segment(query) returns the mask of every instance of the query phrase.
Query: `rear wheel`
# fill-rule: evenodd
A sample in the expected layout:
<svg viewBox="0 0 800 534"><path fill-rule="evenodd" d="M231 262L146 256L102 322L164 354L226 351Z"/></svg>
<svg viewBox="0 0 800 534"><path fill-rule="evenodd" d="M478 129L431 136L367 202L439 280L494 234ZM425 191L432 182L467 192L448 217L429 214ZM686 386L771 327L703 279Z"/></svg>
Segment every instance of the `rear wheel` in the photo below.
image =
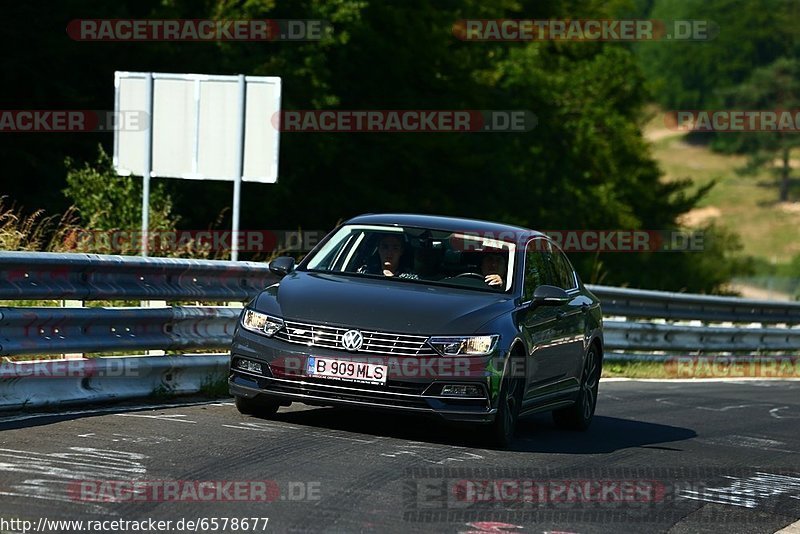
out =
<svg viewBox="0 0 800 534"><path fill-rule="evenodd" d="M276 401L272 401L256 398L250 399L237 396L235 399L235 405L237 409L241 414L258 416L263 417L267 417L275 414L278 410L280 403Z"/></svg>
<svg viewBox="0 0 800 534"><path fill-rule="evenodd" d="M553 419L557 426L567 429L583 431L587 429L592 421L596 406L600 374L600 362L598 353L595 346L591 346L587 353L582 374L579 396L575 404L558 410L553 410Z"/></svg>
<svg viewBox="0 0 800 534"><path fill-rule="evenodd" d="M489 437L493 445L503 448L510 446L513 441L522 400L523 386L524 382L522 378L515 376L515 369L519 368L511 360L508 373L505 378L501 390L496 417L489 430Z"/></svg>

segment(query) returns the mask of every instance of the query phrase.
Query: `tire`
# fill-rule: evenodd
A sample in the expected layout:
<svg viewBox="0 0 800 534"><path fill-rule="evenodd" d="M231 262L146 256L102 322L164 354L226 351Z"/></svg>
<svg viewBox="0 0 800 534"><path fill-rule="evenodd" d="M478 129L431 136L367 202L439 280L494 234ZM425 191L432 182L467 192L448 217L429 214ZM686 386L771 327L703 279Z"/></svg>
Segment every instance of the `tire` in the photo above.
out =
<svg viewBox="0 0 800 534"><path fill-rule="evenodd" d="M596 406L601 368L601 363L598 352L595 346L591 346L586 355L580 386L580 390L577 401L572 406L552 411L554 423L559 427L568 430L585 431L589 427L593 418Z"/></svg>
<svg viewBox="0 0 800 534"><path fill-rule="evenodd" d="M277 412L280 405L277 401L267 401L257 398L250 399L237 396L235 399L235 405L238 411L242 414L263 417L268 417L273 415Z"/></svg>
<svg viewBox="0 0 800 534"><path fill-rule="evenodd" d="M524 379L513 376L514 363L510 361L509 374L503 380L496 417L488 432L488 437L492 445L501 448L508 448L513 442L523 395Z"/></svg>

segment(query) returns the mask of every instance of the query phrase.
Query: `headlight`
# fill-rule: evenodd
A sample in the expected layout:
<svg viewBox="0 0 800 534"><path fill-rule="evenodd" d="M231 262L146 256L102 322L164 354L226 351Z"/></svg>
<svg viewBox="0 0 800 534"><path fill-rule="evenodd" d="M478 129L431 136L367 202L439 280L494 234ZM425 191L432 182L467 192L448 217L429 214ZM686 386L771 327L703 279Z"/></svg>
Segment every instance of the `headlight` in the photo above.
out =
<svg viewBox="0 0 800 534"><path fill-rule="evenodd" d="M272 336L284 326L283 320L279 318L260 313L250 309L246 309L242 317L241 323L244 328L268 336Z"/></svg>
<svg viewBox="0 0 800 534"><path fill-rule="evenodd" d="M495 348L499 335L481 336L435 337L430 338L428 342L436 351L445 356L470 355L468 356L486 355L490 354Z"/></svg>

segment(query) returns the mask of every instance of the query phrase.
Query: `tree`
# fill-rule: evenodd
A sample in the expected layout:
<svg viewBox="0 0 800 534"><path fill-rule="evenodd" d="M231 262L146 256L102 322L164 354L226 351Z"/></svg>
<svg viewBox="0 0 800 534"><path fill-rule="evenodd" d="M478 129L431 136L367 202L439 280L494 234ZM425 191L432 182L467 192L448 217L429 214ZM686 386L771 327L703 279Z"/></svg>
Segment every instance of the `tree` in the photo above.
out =
<svg viewBox="0 0 800 534"><path fill-rule="evenodd" d="M729 101L734 109L747 110L785 110L794 116L800 108L800 61L793 58L780 58L768 66L756 69L746 81L728 92ZM789 192L791 169L790 157L792 148L800 146L800 132L779 130L735 134L727 140L729 150L749 154L749 163L742 171L751 174L765 167L774 171L779 177L779 201L784 202L789 201ZM775 165L776 158L780 161L780 165Z"/></svg>
<svg viewBox="0 0 800 534"><path fill-rule="evenodd" d="M705 20L713 22L719 30L718 35L709 41L661 41L637 43L635 48L639 63L646 78L654 99L665 109L716 109L723 103L720 91L743 82L754 69L771 63L781 56L792 54L797 48L796 28L800 20L800 7L795 0L656 0L647 18L663 20Z"/></svg>
<svg viewBox="0 0 800 534"><path fill-rule="evenodd" d="M98 146L97 158L93 164L85 163L81 166L68 157L65 162L67 172L67 188L62 191L74 205L81 220L84 230L93 231L122 231L127 239L120 240L123 246L120 250L104 250L108 252L134 254L140 251L140 245L127 237L140 235L142 211L142 190L141 179L136 177L117 176L113 168L111 159L101 146ZM174 231L178 219L172 212L172 200L161 183L155 183L150 192L149 232Z"/></svg>
<svg viewBox="0 0 800 534"><path fill-rule="evenodd" d="M365 212L402 211L446 214L499 220L546 230L579 229L671 230L677 227L676 216L692 208L703 193L689 194L689 181L664 183L637 124L647 97L644 78L629 47L615 43L465 42L453 38L453 23L462 18L574 18L576 2L482 2L471 0L439 4L421 0L398 2L278 2L254 0L245 4L218 4L213 17L292 18L320 18L333 22L334 34L320 42L293 43L218 45L225 64L239 71L283 76L283 109L487 109L530 110L538 116L538 127L524 134L447 134L283 133L281 143L281 178L275 186L252 186L243 207L243 219L326 229L345 217ZM610 254L599 267L606 283L705 291L721 288L723 268L694 276L696 257L675 253L668 262L631 254ZM582 18L609 18L609 9L600 2L582 1L578 10ZM725 262L733 244L721 239L720 246L704 252L709 264ZM598 265L594 256L578 255L579 268L585 275ZM175 2L171 16L187 16Z"/></svg>
<svg viewBox="0 0 800 534"><path fill-rule="evenodd" d="M332 23L335 31L320 41L299 42L139 43L67 43L62 51L53 33L44 49L20 49L22 65L35 64L32 58L55 49L56 63L70 65L70 77L56 87L40 76L29 92L43 91L41 103L65 98L64 108L111 109L113 70L273 75L283 78L282 106L285 110L338 109L528 110L538 116L538 126L525 133L282 133L280 180L274 185L243 183L242 228L282 228L329 229L343 219L362 212L395 211L434 213L493 219L547 230L614 229L671 230L678 215L690 209L698 199L685 182L664 183L639 129L641 109L647 98L646 81L628 44L559 42L466 42L453 37L453 23L464 18L610 19L626 2L619 0L607 4L598 0L503 0L491 3L474 0L371 2L360 0L255 0L228 2L170 0L105 4L100 15L93 14L96 1L78 0L84 11L107 19L134 15L149 18L222 18L324 19ZM718 279L695 277L691 257L675 258L670 266L632 253L604 259L601 275L607 283L681 290L688 279L699 292L719 289ZM167 184L178 211L192 228L207 226L230 201L230 183L183 183L175 179ZM54 15L48 26L64 28L70 18L87 15L72 9ZM58 149L60 142L82 143L78 156L86 157L87 137L49 137ZM599 265L593 258L579 258L580 268L585 275ZM95 207L108 212L111 201L95 202ZM76 61L87 48L92 62ZM62 177L41 171L50 184ZM48 108L38 101L25 101L24 106ZM120 180L109 174L102 187ZM39 149L26 148L31 162ZM710 250L707 257L726 260ZM129 213L125 224L138 220ZM21 6L16 13L31 13Z"/></svg>

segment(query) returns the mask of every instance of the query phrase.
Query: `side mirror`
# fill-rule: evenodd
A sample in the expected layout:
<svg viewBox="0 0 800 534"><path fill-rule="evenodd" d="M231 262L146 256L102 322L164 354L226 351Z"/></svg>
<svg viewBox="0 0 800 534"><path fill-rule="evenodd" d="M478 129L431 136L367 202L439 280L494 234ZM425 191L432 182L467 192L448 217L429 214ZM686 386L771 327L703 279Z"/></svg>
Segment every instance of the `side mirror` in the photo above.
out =
<svg viewBox="0 0 800 534"><path fill-rule="evenodd" d="M295 265L295 261L293 257L287 256L283 256L275 259L269 262L269 271L278 276L282 277L290 273L294 269Z"/></svg>
<svg viewBox="0 0 800 534"><path fill-rule="evenodd" d="M546 285L541 285L535 289L532 301L531 307L544 306L557 306L565 304L569 301L569 296L565 290L556 286Z"/></svg>

